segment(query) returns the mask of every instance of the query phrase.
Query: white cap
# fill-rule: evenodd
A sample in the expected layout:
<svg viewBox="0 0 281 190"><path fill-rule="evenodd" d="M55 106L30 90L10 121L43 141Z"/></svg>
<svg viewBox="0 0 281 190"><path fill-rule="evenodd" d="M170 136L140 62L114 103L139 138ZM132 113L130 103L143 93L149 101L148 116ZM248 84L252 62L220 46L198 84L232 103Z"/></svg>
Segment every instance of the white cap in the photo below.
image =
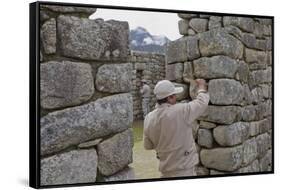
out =
<svg viewBox="0 0 281 190"><path fill-rule="evenodd" d="M175 87L173 83L168 80L161 80L163 81L159 81L156 85L154 89L154 94L155 94L157 99L159 100L167 97L171 95L176 94L183 92L183 87Z"/></svg>

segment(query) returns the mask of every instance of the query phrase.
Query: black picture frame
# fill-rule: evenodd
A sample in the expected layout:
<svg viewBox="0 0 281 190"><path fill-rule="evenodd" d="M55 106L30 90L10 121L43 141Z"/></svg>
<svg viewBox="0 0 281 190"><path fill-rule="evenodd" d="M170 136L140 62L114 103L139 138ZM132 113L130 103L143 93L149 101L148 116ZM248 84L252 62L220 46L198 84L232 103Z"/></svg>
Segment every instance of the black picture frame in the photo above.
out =
<svg viewBox="0 0 281 190"><path fill-rule="evenodd" d="M44 188L67 187L77 186L100 185L124 183L134 183L154 181L176 180L200 178L230 177L235 176L270 174L274 174L274 100L274 16L254 15L226 13L208 12L202 12L186 10L173 10L149 8L133 7L126 7L102 5L80 4L75 3L41 2L39 1L29 4L30 8L29 28L30 34L30 63L29 67L30 73L29 83L30 87L29 92L30 96L29 99L30 103L29 108L29 132L30 136L29 141L29 185L34 188ZM201 14L206 14L216 16L250 17L257 17L272 20L271 30L272 36L272 48L271 52L272 60L272 75L271 73L272 81L272 85L271 87L272 95L271 118L272 116L271 129L271 142L272 156L271 171L238 173L231 173L220 175L211 175L205 176L168 178L146 179L102 182L84 183L70 184L48 185L40 185L40 148L41 144L40 137L40 64L40 50L41 46L40 37L40 5L49 5L75 7L96 8L105 8L121 10L146 11L172 13Z"/></svg>

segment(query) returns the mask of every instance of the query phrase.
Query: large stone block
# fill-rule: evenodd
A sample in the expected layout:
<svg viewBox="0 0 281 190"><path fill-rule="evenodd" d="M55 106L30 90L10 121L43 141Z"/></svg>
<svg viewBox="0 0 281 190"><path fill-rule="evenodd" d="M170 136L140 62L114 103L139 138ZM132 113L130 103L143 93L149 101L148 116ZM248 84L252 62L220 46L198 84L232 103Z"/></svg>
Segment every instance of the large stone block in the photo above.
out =
<svg viewBox="0 0 281 190"><path fill-rule="evenodd" d="M44 23L41 28L41 32L40 35L43 48L45 53L47 54L51 54L56 53L56 20L53 18Z"/></svg>
<svg viewBox="0 0 281 190"><path fill-rule="evenodd" d="M96 80L95 82L97 90L101 91L102 92L116 93L125 92L130 92L132 87L132 75L133 67L131 63L125 63L121 64L105 64L99 67L96 76Z"/></svg>
<svg viewBox="0 0 281 190"><path fill-rule="evenodd" d="M249 87L252 89L256 86L263 83L270 83L272 80L272 72L271 67L269 67L265 70L261 70L253 71L249 73Z"/></svg>
<svg viewBox="0 0 281 190"><path fill-rule="evenodd" d="M196 60L195 59L193 63L194 67L194 75L198 78L212 79L215 78L234 78L236 72L238 67L238 65L236 61L226 56L215 56L208 58L209 57L204 57Z"/></svg>
<svg viewBox="0 0 281 190"><path fill-rule="evenodd" d="M212 148L214 141L213 136L211 131L207 129L199 129L198 132L198 144L201 146L209 148Z"/></svg>
<svg viewBox="0 0 281 190"><path fill-rule="evenodd" d="M243 45L240 41L223 30L215 29L204 33L200 34L199 41L199 47L201 55L202 56L224 55L226 55L230 57L235 59L240 58L242 58L243 52Z"/></svg>
<svg viewBox="0 0 281 190"><path fill-rule="evenodd" d="M255 28L255 23L253 19L248 17L238 17L226 16L224 17L223 18L223 22L224 26L233 25L238 27L242 30L246 32L248 32L253 33Z"/></svg>
<svg viewBox="0 0 281 190"><path fill-rule="evenodd" d="M47 158L43 158L41 161L40 175L40 179L41 185L62 185L66 184L87 183L92 183L96 181L98 160L97 159L97 154L95 149L89 149L87 150L75 150L68 152L52 156Z"/></svg>
<svg viewBox="0 0 281 190"><path fill-rule="evenodd" d="M262 134L256 137L257 146L258 158L262 158L266 153L268 149L272 146L271 143L271 138L269 134L265 133Z"/></svg>
<svg viewBox="0 0 281 190"><path fill-rule="evenodd" d="M244 146L243 161L243 165L247 165L254 161L257 157L258 156L257 147L258 149L257 144L255 138L252 138L244 142Z"/></svg>
<svg viewBox="0 0 281 190"><path fill-rule="evenodd" d="M227 79L212 79L214 80L210 80L209 83L208 87L210 95L210 100L212 104L221 105L241 104L242 99L243 101L244 90L243 92L243 87L240 83L235 80Z"/></svg>
<svg viewBox="0 0 281 190"><path fill-rule="evenodd" d="M69 57L92 60L126 60L129 54L129 42L128 38L129 34L129 27L127 22L116 21L112 20L104 22L102 19L92 20L84 18L80 18L72 16L66 16L62 15L58 17L57 22L58 37L60 50L63 55Z"/></svg>
<svg viewBox="0 0 281 190"><path fill-rule="evenodd" d="M199 118L201 120L208 121L221 124L231 124L241 118L241 109L237 106L211 106L209 105L206 112L205 111L205 115Z"/></svg>
<svg viewBox="0 0 281 190"><path fill-rule="evenodd" d="M183 19L188 19L193 18L199 16L196 14L192 14L182 13L178 13L178 16Z"/></svg>
<svg viewBox="0 0 281 190"><path fill-rule="evenodd" d="M187 20L181 19L183 20L179 20L178 22L179 32L181 35L188 35L189 23Z"/></svg>
<svg viewBox="0 0 281 190"><path fill-rule="evenodd" d="M40 65L40 96L41 106L46 109L51 109L77 105L90 99L94 93L94 83L92 74L92 70L90 65L85 63L65 61L61 62L51 61Z"/></svg>
<svg viewBox="0 0 281 190"><path fill-rule="evenodd" d="M255 50L251 49L245 48L245 61L248 63L257 63L266 65L267 63L267 56L266 52L262 51Z"/></svg>
<svg viewBox="0 0 281 190"><path fill-rule="evenodd" d="M260 170L259 165L259 161L257 160L253 161L252 163L247 166L240 168L236 171L233 173L246 173L255 172L259 172Z"/></svg>
<svg viewBox="0 0 281 190"><path fill-rule="evenodd" d="M178 62L184 62L186 61L195 59L199 57L200 55L198 47L198 37L194 36L187 36L174 41L169 42L166 49L166 63L168 64Z"/></svg>
<svg viewBox="0 0 281 190"><path fill-rule="evenodd" d="M192 18L189 22L189 26L197 32L199 33L204 32L207 30L208 26L208 19L198 18Z"/></svg>
<svg viewBox="0 0 281 190"><path fill-rule="evenodd" d="M218 16L211 16L209 20L208 27L209 30L217 28L220 28L222 26L222 22L220 21L222 21L222 17Z"/></svg>
<svg viewBox="0 0 281 190"><path fill-rule="evenodd" d="M260 170L261 172L268 171L272 171L272 161L273 157L272 150L268 150L266 154L259 160L259 164Z"/></svg>
<svg viewBox="0 0 281 190"><path fill-rule="evenodd" d="M41 118L40 122L41 124L41 155L49 154L60 151L74 145L77 145L84 142L113 134L124 130L131 126L133 119L133 106L132 96L129 94L120 94L98 99L97 101L84 105L53 112Z"/></svg>
<svg viewBox="0 0 281 190"><path fill-rule="evenodd" d="M215 169L222 171L233 171L237 169L241 166L243 159L243 146L241 145L239 146L228 148L224 148L206 149L202 149L200 153L201 162L205 167Z"/></svg>
<svg viewBox="0 0 281 190"><path fill-rule="evenodd" d="M225 125L216 127L213 132L215 140L222 146L231 146L239 144L245 141L249 136L249 124L244 122L239 122L229 125Z"/></svg>
<svg viewBox="0 0 281 190"><path fill-rule="evenodd" d="M50 10L54 12L65 13L83 13L89 16L94 13L96 12L96 8L83 7L71 6L52 5L42 5L39 7Z"/></svg>
<svg viewBox="0 0 281 190"><path fill-rule="evenodd" d="M172 81L182 82L183 76L183 64L181 63L176 63L174 64L167 64L166 67L166 79Z"/></svg>
<svg viewBox="0 0 281 190"><path fill-rule="evenodd" d="M189 80L194 78L193 74L193 70L192 63L190 62L185 62L184 64L183 77L183 81L188 82L189 82L191 81Z"/></svg>
<svg viewBox="0 0 281 190"><path fill-rule="evenodd" d="M99 144L97 148L98 158L98 168L102 175L109 176L116 173L124 168L133 161L132 154L133 154L132 150L134 141L133 138L133 134L131 130L130 129L115 135Z"/></svg>
<svg viewBox="0 0 281 190"><path fill-rule="evenodd" d="M240 61L238 65L238 67L237 72L235 77L236 79L245 83L249 82L248 81L249 72L249 68L248 64L243 61Z"/></svg>

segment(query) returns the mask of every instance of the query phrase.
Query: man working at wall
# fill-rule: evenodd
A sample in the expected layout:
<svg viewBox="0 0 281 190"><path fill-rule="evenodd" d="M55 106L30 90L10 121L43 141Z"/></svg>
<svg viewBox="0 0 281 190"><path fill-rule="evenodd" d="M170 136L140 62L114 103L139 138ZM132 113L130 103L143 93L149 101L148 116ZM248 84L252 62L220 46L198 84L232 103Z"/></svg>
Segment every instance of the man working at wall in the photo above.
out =
<svg viewBox="0 0 281 190"><path fill-rule="evenodd" d="M147 83L147 81L145 80L141 80L142 84L142 86L140 92L142 96L142 106L143 114L143 118L145 118L145 117L150 111L150 107L149 102L150 104L150 99L151 89Z"/></svg>
<svg viewBox="0 0 281 190"><path fill-rule="evenodd" d="M204 113L208 105L209 99L209 95L207 92L207 86L205 80L201 79L194 80L198 86L197 97L192 101L188 103L180 103L176 104L176 94L180 93L184 90L181 86L176 88L170 81L166 80L159 81L154 88L154 94L156 95L157 101L156 109L147 115L144 122L144 148L148 150L155 149L159 160L159 170L163 177L196 176L195 166L199 161L198 154L195 145L194 139L192 135L192 122Z"/></svg>

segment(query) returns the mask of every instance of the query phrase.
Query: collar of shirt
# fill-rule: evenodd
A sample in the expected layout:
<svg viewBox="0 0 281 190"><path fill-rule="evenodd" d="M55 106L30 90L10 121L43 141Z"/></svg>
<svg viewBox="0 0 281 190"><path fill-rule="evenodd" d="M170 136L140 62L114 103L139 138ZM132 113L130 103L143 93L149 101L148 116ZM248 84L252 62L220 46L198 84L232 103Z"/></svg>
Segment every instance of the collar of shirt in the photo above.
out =
<svg viewBox="0 0 281 190"><path fill-rule="evenodd" d="M170 103L166 103L160 104L157 103L155 107L156 108L162 108L171 106L171 104Z"/></svg>

